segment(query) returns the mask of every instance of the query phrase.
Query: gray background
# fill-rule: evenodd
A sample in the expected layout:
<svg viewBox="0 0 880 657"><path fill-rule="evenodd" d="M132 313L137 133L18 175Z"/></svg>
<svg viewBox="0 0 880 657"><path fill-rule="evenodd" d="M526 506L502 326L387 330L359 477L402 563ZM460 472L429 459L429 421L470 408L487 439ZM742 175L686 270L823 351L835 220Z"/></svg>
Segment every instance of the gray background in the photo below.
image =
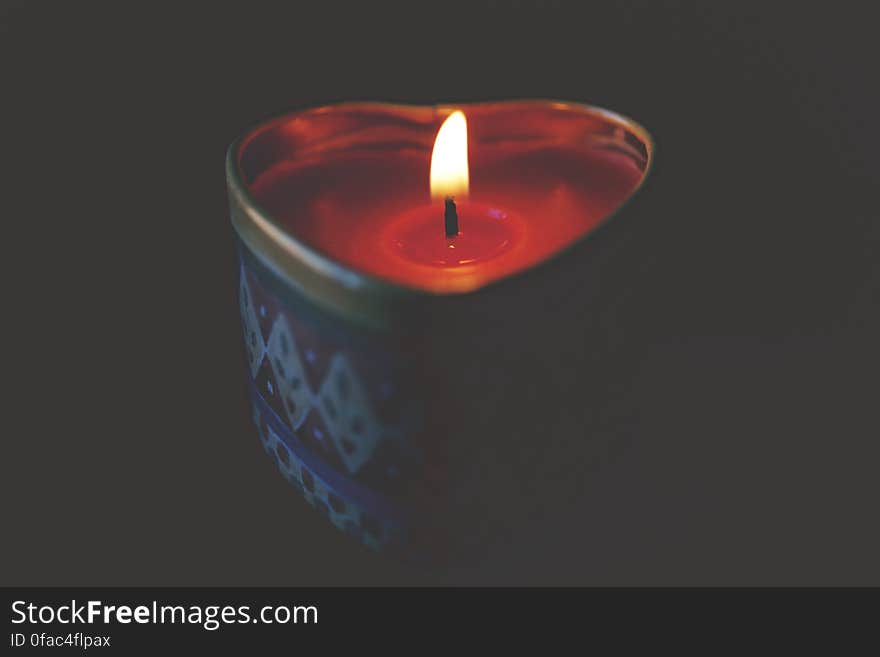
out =
<svg viewBox="0 0 880 657"><path fill-rule="evenodd" d="M9 2L0 5L0 66L2 78L6 376L0 583L118 585L497 584L879 584L877 364L878 292L877 143L876 22L855 4L814 9L799 3L600 3L519 2L387 5L251 6ZM615 318L617 334L632 337L633 366L619 371L595 403L609 420L584 442L602 446L578 499L560 500L560 514L534 523L485 563L447 571L426 571L390 562L358 547L314 514L275 471L248 422L235 292L235 253L227 216L222 160L228 143L254 122L289 109L350 98L429 102L532 96L588 101L632 116L654 133L660 151L648 194L657 217L615 264L633 275L613 281L624 300Z"/></svg>

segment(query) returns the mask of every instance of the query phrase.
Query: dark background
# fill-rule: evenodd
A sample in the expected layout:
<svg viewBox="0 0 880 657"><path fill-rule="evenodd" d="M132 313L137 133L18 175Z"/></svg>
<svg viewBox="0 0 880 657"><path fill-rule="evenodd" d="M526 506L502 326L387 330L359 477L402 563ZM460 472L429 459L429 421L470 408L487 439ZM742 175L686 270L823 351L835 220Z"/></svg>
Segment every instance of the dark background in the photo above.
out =
<svg viewBox="0 0 880 657"><path fill-rule="evenodd" d="M3 2L0 7L5 359L1 584L184 585L426 584L880 584L878 366L878 148L877 21L859 5L749 2L585 3L538 2L253 4ZM603 430L604 453L585 474L582 495L561 502L564 516L539 523L484 564L431 572L392 562L361 549L313 512L273 469L248 421L235 290L235 251L227 214L223 162L226 146L253 123L288 109L340 100L459 101L541 96L590 102L631 116L651 130L658 144L657 162L642 202L655 210L626 251L615 255L621 299L613 330L631 342L638 366L609 382L607 397L584 402L623 410Z"/></svg>

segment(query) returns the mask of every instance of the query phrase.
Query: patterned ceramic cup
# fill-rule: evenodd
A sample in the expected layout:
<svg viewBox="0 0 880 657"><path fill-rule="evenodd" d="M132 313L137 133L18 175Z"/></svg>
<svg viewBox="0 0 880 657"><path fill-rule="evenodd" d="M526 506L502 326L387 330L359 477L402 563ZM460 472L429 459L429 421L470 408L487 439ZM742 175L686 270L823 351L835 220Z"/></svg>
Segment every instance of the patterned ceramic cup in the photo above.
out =
<svg viewBox="0 0 880 657"><path fill-rule="evenodd" d="M348 268L297 238L258 204L249 187L265 171L305 151L317 160L336 147L370 149L387 147L375 131L358 132L346 119L353 109L392 128L398 124L421 146L432 142L436 125L434 109L360 103L291 114L261 125L230 146L227 163L230 209L240 251L239 296L254 422L265 449L282 474L311 505L342 530L371 547L412 559L436 561L485 554L525 519L536 515L583 476L581 451L585 443L587 396L601 383L601 374L582 366L586 354L608 348L608 308L614 305L597 283L609 259L630 232L631 223L618 216L539 266L466 294L437 295L389 283ZM604 111L578 105L530 101L492 104L489 109L509 118L526 107L584 114L592 120L590 133L574 138L606 140L647 174L653 148L649 135L635 123ZM627 214L638 214L637 203L627 203Z"/></svg>

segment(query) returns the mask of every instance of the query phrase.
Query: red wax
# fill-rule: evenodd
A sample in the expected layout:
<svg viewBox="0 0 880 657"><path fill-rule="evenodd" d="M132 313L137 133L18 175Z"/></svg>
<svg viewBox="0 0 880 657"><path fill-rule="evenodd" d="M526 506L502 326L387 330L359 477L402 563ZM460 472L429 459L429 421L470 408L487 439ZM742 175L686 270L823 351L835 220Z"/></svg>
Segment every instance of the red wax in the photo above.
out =
<svg viewBox="0 0 880 657"><path fill-rule="evenodd" d="M420 108L367 105L345 110L332 108L296 116L274 126L273 149L260 150L260 137L242 147L241 164L257 204L300 241L356 270L404 285L442 293L468 291L537 264L591 230L624 202L642 181L647 161L647 144L613 120L566 104L527 102L463 106L468 121L470 190L467 200L458 201L460 235L450 239L444 234L444 205L429 198L429 167L434 136L447 113ZM286 147L277 146L279 133Z"/></svg>
<svg viewBox="0 0 880 657"><path fill-rule="evenodd" d="M387 225L379 241L388 249L389 257L400 258L411 263L443 268L466 266L496 259L504 253L522 244L524 233L524 225L522 221L497 208L467 202L458 204L459 232L453 237L446 236L444 225L438 225L438 205L428 205L413 212L405 213ZM446 239L438 239L441 235Z"/></svg>

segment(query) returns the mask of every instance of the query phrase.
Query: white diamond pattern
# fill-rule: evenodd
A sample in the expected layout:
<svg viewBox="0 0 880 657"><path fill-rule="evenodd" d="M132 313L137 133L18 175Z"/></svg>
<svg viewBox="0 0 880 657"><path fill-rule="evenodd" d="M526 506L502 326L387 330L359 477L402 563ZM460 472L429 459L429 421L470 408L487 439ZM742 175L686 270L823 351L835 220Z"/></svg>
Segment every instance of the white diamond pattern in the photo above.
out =
<svg viewBox="0 0 880 657"><path fill-rule="evenodd" d="M336 354L331 361L327 376L319 393L322 414L336 448L347 468L352 472L358 471L370 457L382 437L382 428L375 418L362 385L349 366L345 358L340 354ZM327 407L329 401L335 413L332 422L327 419L331 414Z"/></svg>
<svg viewBox="0 0 880 657"><path fill-rule="evenodd" d="M351 474L358 472L370 458L383 438L395 432L385 430L376 418L363 385L342 353L336 353L332 358L326 375L317 393L310 389L293 332L283 314L279 314L274 320L267 346L263 342L250 288L243 267L241 273L241 311L252 378L257 375L263 356L267 356L279 387L284 406L292 427L297 430L305 420L310 409L315 408L324 422L339 456Z"/></svg>
<svg viewBox="0 0 880 657"><path fill-rule="evenodd" d="M296 342L287 320L283 315L279 315L273 325L268 342L267 352L273 372L280 388L280 396L291 425L295 429L299 428L306 418L312 401Z"/></svg>
<svg viewBox="0 0 880 657"><path fill-rule="evenodd" d="M245 344L251 376L255 377L258 371L264 355L265 347L254 305L252 295L246 280L243 267L241 273L241 282L239 294L240 308Z"/></svg>

